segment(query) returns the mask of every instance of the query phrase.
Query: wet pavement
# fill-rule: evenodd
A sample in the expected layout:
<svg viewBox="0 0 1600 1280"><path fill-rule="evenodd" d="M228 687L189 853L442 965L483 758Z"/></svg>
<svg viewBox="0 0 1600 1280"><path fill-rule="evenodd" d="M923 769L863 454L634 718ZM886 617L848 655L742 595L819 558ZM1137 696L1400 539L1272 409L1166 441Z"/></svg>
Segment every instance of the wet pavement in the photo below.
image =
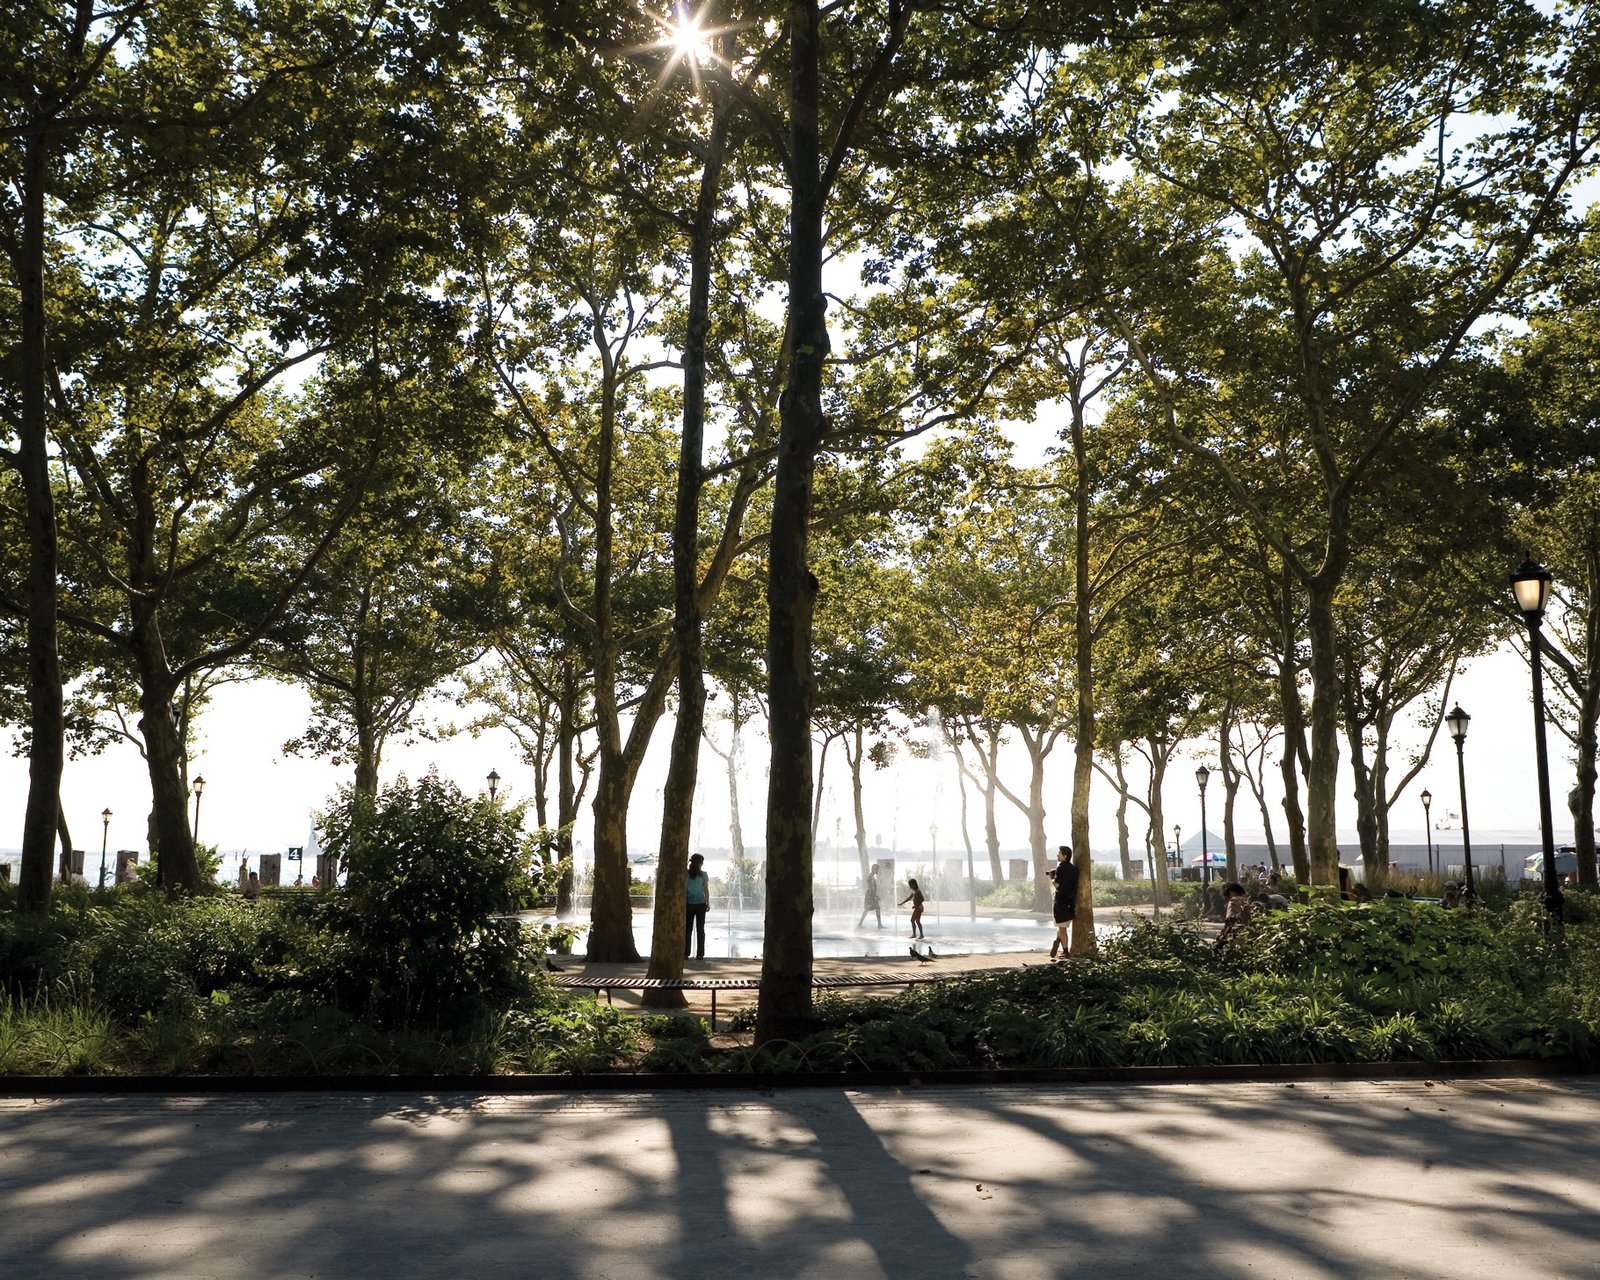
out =
<svg viewBox="0 0 1600 1280"><path fill-rule="evenodd" d="M1048 951L1055 929L1048 919L1027 913L1002 914L981 913L973 920L963 906L935 911L930 905L922 920L926 940L936 951L976 955ZM813 922L813 955L819 958L870 957L905 957L909 946L909 915L885 912L881 929L871 917L858 926L859 912L818 911ZM763 947L763 919L761 911L723 909L707 917L706 958L747 959L760 958ZM654 920L649 909L636 909L633 920L635 940L641 954L649 954ZM1097 930L1103 933L1119 927L1120 911L1107 920L1103 912Z"/></svg>

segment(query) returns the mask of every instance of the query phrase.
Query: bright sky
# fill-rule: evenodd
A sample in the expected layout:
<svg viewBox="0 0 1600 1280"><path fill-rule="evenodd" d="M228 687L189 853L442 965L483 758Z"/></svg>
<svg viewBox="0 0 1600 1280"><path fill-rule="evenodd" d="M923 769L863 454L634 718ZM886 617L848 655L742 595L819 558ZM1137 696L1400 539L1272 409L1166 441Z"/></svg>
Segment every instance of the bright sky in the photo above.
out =
<svg viewBox="0 0 1600 1280"><path fill-rule="evenodd" d="M224 853L278 851L305 843L314 813L350 774L321 761L283 756L279 746L304 728L308 703L295 689L262 683L221 688L201 727L202 742L192 771L207 778L198 824L204 843L219 843ZM1476 662L1459 677L1452 696L1472 715L1466 753L1474 840L1534 840L1539 826L1527 666L1508 649ZM953 762L912 759L902 753L895 766L869 777L866 798L868 840L901 850L939 849L941 857L962 855L958 791ZM90 880L98 867L102 809L112 809L108 847L142 847L149 792L142 759L130 745L67 765L61 792L76 846L85 850ZM532 788L508 734L394 745L386 755L382 772L385 783L401 772L417 777L432 766L466 790L479 790L491 768L502 776L502 794L525 797ZM1397 809L1392 832L1399 842L1422 841L1421 788L1433 791L1435 822L1458 809L1453 743L1442 733L1431 761ZM630 816L630 845L638 852L654 852L671 725L665 720L657 730ZM727 846L729 805L723 763L708 751L703 753L694 842L707 847ZM1173 762L1165 789L1167 824L1198 832L1199 804L1192 772L1202 759L1216 766L1215 743L1195 743ZM818 845L853 838L848 779L838 746L829 753ZM741 810L747 844L762 843L766 739L747 736ZM0 763L0 840L13 849L19 840L26 787L26 760L10 756ZM1046 802L1051 843L1067 839L1071 744L1064 740L1049 761ZM1565 739L1550 733L1558 844L1571 840L1564 798L1573 776ZM1098 852L1115 849L1114 798L1109 787L1097 779L1092 812L1092 845ZM999 814L1002 847L1018 850L1027 844L1026 820L1015 807L1005 802ZM1242 788L1237 820L1241 840L1261 840L1260 815ZM1341 839L1354 846L1354 805L1344 780L1338 796ZM1210 831L1221 832L1220 798L1215 787L1208 798ZM981 815L974 802L970 820L973 843L982 858ZM1026 765L1019 751L1012 755L1013 786L1026 785ZM578 832L580 849L592 846L587 805ZM1143 825L1133 823L1136 848Z"/></svg>

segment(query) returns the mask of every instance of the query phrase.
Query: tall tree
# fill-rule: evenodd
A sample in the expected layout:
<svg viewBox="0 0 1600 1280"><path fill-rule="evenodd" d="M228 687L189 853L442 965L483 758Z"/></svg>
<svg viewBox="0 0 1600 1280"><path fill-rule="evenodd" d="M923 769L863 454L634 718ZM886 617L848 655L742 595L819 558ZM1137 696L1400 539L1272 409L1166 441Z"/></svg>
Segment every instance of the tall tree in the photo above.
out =
<svg viewBox="0 0 1600 1280"><path fill-rule="evenodd" d="M1163 183L1173 200L1239 240L1211 270L1236 301L1203 322L1226 363L1212 364L1188 341L1200 331L1177 317L1193 298L1160 309L1168 325L1141 332L1130 317L1124 329L1163 403L1172 441L1210 469L1306 594L1312 688L1308 836L1312 880L1333 885L1337 863L1334 788L1338 759L1339 687L1335 602L1350 565L1354 530L1374 477L1431 409L1483 318L1509 304L1541 239L1558 227L1566 191L1594 154L1592 31L1584 15L1488 0L1417 1L1348 12L1339 24L1253 26L1199 49L1173 50L1144 86L1152 92L1149 127L1131 139L1130 160ZM1258 488L1247 463L1268 448L1301 456L1315 487L1316 506L1283 512ZM1279 388L1280 412L1263 419L1220 391L1253 366ZM1255 358L1230 348L1228 336L1253 330L1268 341Z"/></svg>

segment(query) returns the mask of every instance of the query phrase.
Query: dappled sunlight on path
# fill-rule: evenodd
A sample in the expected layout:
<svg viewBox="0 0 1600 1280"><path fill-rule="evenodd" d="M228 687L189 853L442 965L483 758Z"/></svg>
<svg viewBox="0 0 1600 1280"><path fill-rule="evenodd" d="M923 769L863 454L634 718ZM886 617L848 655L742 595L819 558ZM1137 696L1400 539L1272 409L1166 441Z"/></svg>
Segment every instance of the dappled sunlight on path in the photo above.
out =
<svg viewBox="0 0 1600 1280"><path fill-rule="evenodd" d="M488 1097L375 1098L332 1094L0 1100L0 1251L7 1280L68 1276L128 1280L285 1276L842 1277L1105 1277L1600 1276L1600 1221L1590 1204L1590 1171L1600 1150L1600 1083L1586 1080L944 1088Z"/></svg>

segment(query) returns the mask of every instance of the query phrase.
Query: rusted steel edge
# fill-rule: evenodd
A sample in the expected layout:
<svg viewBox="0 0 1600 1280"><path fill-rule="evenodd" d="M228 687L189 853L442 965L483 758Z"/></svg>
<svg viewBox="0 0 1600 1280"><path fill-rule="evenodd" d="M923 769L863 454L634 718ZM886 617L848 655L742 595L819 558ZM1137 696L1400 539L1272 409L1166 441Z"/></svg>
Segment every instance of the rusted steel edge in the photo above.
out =
<svg viewBox="0 0 1600 1280"><path fill-rule="evenodd" d="M1182 1067L1170 1066L830 1072L604 1073L561 1075L382 1075L378 1074L253 1076L0 1076L0 1097L156 1094L179 1096L261 1093L418 1094L469 1093L496 1095L585 1092L609 1093L689 1090L758 1091L793 1089L1030 1084L1168 1084L1394 1080L1451 1080L1572 1077L1594 1074L1575 1058L1439 1062L1230 1064Z"/></svg>

